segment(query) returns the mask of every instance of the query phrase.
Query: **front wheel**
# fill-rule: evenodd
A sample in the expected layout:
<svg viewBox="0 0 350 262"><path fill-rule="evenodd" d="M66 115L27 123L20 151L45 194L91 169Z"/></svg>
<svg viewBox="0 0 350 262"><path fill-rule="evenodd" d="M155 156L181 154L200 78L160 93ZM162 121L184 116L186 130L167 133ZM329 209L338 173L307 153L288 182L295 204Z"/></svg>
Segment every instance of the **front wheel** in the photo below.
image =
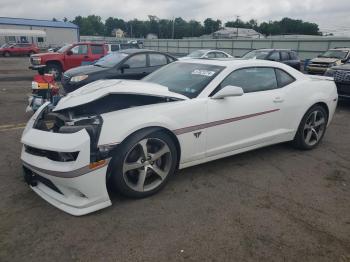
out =
<svg viewBox="0 0 350 262"><path fill-rule="evenodd" d="M308 150L315 148L319 144L323 137L325 133L327 125L328 119L328 115L326 111L323 107L319 105L315 105L307 111L302 120L299 126L293 142L296 147L301 149Z"/></svg>
<svg viewBox="0 0 350 262"><path fill-rule="evenodd" d="M159 131L143 136L133 136L126 141L121 147L117 154L113 158L110 164L111 172L111 179L112 185L116 188L118 192L127 197L140 198L149 196L157 192L164 187L169 178L174 174L177 164L177 156L176 147L172 139L168 134Z"/></svg>

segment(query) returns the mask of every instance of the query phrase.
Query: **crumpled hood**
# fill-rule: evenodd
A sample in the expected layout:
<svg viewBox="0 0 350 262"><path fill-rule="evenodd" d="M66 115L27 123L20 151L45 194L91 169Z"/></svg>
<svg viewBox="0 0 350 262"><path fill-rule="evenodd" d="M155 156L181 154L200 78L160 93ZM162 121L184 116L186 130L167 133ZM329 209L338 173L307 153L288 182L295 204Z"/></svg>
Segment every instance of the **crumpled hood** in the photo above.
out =
<svg viewBox="0 0 350 262"><path fill-rule="evenodd" d="M190 99L180 94L169 91L167 87L153 83L149 82L133 80L117 80L101 80L93 82L82 87L62 98L57 105L53 111L57 111L78 106L92 102L110 94L123 94L140 95L160 97L167 97L181 100L185 100Z"/></svg>
<svg viewBox="0 0 350 262"><path fill-rule="evenodd" d="M311 60L311 62L322 63L334 63L340 60L341 59L334 58L330 58L318 57L320 58L315 58Z"/></svg>

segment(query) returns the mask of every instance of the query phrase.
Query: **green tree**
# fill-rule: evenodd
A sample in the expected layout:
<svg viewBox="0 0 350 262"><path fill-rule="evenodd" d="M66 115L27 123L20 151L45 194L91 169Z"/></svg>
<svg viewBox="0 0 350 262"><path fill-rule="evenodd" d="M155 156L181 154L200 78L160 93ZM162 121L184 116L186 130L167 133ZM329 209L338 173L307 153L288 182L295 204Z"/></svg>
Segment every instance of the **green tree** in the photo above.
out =
<svg viewBox="0 0 350 262"><path fill-rule="evenodd" d="M204 22L204 33L206 34L210 34L220 29L222 24L220 20L214 20L211 18L207 18Z"/></svg>

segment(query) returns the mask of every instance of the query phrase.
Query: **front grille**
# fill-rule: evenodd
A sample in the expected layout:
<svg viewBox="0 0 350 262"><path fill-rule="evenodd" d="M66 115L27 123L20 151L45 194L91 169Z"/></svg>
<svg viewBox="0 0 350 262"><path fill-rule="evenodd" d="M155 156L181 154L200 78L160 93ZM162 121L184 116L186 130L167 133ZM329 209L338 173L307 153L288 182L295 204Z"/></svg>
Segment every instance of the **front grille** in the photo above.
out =
<svg viewBox="0 0 350 262"><path fill-rule="evenodd" d="M79 152L59 152L47 150L40 149L25 145L25 152L27 152L29 154L42 157L45 157L51 160L59 162L71 162L76 160L78 156Z"/></svg>
<svg viewBox="0 0 350 262"><path fill-rule="evenodd" d="M344 83L349 82L350 82L350 71L341 70L337 70L334 74L334 80L337 82L341 83L346 82Z"/></svg>
<svg viewBox="0 0 350 262"><path fill-rule="evenodd" d="M312 67L329 68L327 67L329 67L329 63L322 63L314 62L308 65Z"/></svg>
<svg viewBox="0 0 350 262"><path fill-rule="evenodd" d="M27 168L28 167L23 166L24 176L25 176L25 180L28 184L32 186L36 186L36 182L40 182L54 191L58 193L63 195L63 193L48 179L41 176Z"/></svg>

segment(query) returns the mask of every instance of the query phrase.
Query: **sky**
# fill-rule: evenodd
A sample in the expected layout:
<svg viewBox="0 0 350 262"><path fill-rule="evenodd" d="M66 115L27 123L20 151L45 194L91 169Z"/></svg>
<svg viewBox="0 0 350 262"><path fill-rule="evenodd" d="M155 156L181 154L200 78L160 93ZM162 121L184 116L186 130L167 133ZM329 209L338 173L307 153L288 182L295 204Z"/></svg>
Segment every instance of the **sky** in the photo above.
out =
<svg viewBox="0 0 350 262"><path fill-rule="evenodd" d="M238 16L245 21L252 19L256 19L260 22L272 20L279 20L284 17L288 17L316 23L320 25L321 31L330 32L330 31L340 35L344 34L350 36L350 0L244 0L187 0L183 1L179 0L126 0L122 1L118 0L69 0L0 0L0 16L9 17L31 18L40 19L51 19L54 17L60 20L66 17L71 21L76 15L86 16L92 14L98 15L105 19L110 16L121 18L128 20L135 18L142 19L147 19L147 15L155 15L160 18L172 19L172 17L181 17L187 20L194 19L201 21L209 17L215 19L219 19L224 22L234 20Z"/></svg>

